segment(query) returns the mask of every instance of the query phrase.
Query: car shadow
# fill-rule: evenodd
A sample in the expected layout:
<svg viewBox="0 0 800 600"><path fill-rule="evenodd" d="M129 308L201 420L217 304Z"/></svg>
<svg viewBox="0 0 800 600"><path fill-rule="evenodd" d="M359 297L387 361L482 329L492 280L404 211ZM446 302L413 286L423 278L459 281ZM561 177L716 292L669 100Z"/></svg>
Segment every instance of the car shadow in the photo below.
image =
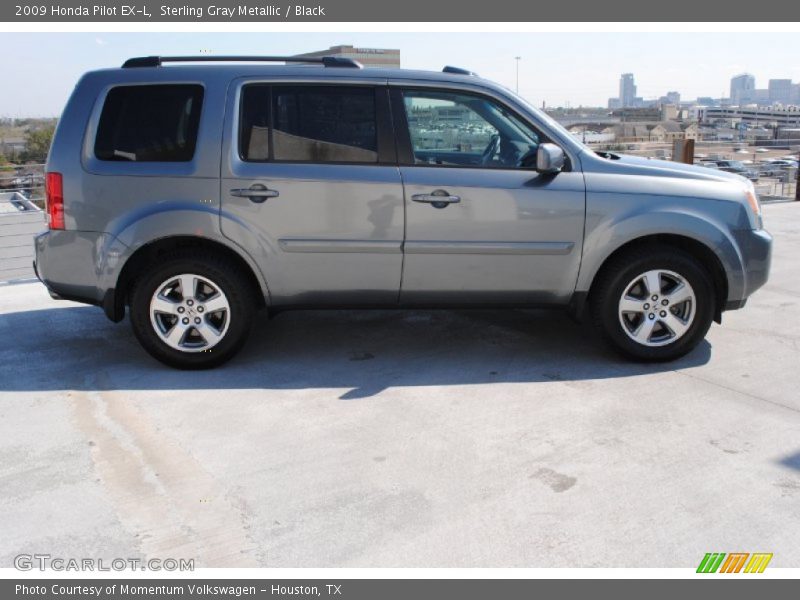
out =
<svg viewBox="0 0 800 600"><path fill-rule="evenodd" d="M712 346L705 340L691 354L671 363L645 364L626 361L603 347L589 325L577 323L560 311L528 310L375 310L295 311L282 313L269 320L263 312L255 322L247 346L231 362L214 370L189 372L167 368L147 355L137 342L127 322L113 324L96 307L71 307L0 314L0 335L5 342L0 350L0 391L70 390L130 390L257 389L282 390L334 388L341 400L369 398L390 387L570 381L638 376L698 366L709 362Z"/></svg>
<svg viewBox="0 0 800 600"><path fill-rule="evenodd" d="M800 451L793 454L787 455L777 462L785 467L792 469L796 471L800 471Z"/></svg>

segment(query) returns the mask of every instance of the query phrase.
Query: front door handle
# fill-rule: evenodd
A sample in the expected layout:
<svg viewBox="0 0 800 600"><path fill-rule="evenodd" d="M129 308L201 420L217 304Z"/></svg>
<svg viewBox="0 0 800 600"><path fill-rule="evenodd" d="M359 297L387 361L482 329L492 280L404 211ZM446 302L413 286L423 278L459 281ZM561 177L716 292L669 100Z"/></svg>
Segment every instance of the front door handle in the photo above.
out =
<svg viewBox="0 0 800 600"><path fill-rule="evenodd" d="M262 184L255 184L248 188L237 188L229 190L231 195L237 197L245 197L256 203L262 203L267 199L277 197L279 196L279 192L268 188Z"/></svg>
<svg viewBox="0 0 800 600"><path fill-rule="evenodd" d="M462 200L459 196L449 194L446 190L438 189L429 194L416 194L411 197L412 201L431 204L435 208L444 208L451 204L458 203Z"/></svg>

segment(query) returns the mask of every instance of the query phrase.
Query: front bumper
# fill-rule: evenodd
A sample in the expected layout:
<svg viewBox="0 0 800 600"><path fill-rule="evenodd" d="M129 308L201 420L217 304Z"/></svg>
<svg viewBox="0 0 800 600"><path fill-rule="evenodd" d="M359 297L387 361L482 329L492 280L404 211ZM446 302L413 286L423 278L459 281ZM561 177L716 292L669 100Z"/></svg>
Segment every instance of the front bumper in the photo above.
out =
<svg viewBox="0 0 800 600"><path fill-rule="evenodd" d="M765 284L768 279L771 265L773 238L766 230L760 230L741 230L735 232L736 241L741 254L742 265L744 274L744 283L741 293L734 297L729 297L724 310L731 310L743 307L748 297Z"/></svg>

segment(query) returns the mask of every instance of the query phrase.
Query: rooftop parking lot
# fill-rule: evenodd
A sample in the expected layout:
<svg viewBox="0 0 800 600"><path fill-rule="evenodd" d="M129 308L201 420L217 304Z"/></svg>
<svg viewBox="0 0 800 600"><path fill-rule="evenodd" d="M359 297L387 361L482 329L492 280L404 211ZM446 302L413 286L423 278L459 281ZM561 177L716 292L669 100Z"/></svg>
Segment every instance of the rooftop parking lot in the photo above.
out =
<svg viewBox="0 0 800 600"><path fill-rule="evenodd" d="M776 237L772 279L741 311L727 313L697 350L678 362L662 365L629 364L606 351L587 328L554 311L374 311L294 312L259 321L244 352L221 369L199 373L170 370L145 355L126 323L112 324L99 309L51 300L40 283L0 285L0 566L9 567L18 553L44 553L64 557L180 557L196 559L196 566L532 566L695 567L706 552L773 552L772 567L800 565L800 202L765 205L765 224Z"/></svg>

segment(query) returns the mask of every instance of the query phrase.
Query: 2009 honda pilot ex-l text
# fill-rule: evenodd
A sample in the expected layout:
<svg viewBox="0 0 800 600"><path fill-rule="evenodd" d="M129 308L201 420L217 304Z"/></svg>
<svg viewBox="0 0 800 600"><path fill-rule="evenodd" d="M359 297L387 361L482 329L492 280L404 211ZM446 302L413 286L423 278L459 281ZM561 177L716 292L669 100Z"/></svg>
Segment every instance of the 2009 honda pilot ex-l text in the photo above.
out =
<svg viewBox="0 0 800 600"><path fill-rule="evenodd" d="M324 57L315 64L292 64L298 58L208 57L132 58L121 68L89 72L78 82L59 123L46 168L48 231L36 237L36 271L53 296L102 306L109 319L120 322L128 309L135 334L150 355L181 369L211 367L231 358L244 343L256 310L313 307L554 306L591 318L605 340L624 355L638 360L671 360L695 348L724 310L737 309L768 277L772 238L764 231L754 185L738 175L675 163L592 152L550 118L506 89L458 68L446 67L443 72L367 69L348 59Z"/></svg>

